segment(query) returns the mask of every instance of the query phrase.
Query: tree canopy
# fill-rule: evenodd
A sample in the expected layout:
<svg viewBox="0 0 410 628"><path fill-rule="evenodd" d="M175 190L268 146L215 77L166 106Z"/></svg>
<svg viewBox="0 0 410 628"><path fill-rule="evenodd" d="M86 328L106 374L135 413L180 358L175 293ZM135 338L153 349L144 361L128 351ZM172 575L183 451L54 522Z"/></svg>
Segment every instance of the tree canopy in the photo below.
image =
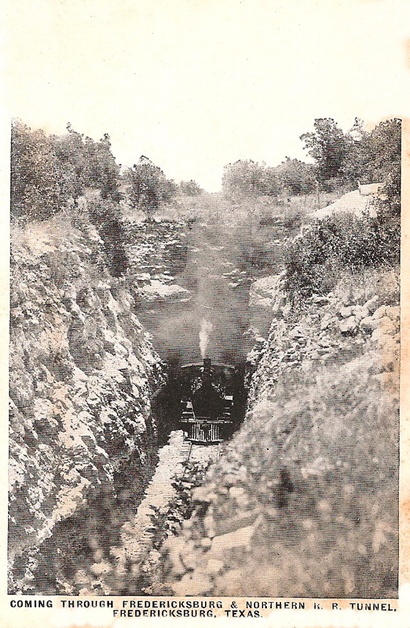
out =
<svg viewBox="0 0 410 628"><path fill-rule="evenodd" d="M181 181L179 184L180 192L185 195L190 196L196 196L200 195L203 191L202 189L197 182L191 179L192 180L186 181Z"/></svg>
<svg viewBox="0 0 410 628"><path fill-rule="evenodd" d="M401 120L393 119L381 122L370 132L365 130L363 121L356 117L351 129L344 133L332 118L319 118L314 121L314 131L303 134L301 138L308 153L315 160L315 170L317 179L323 186L344 183L348 183L356 187L359 180L363 183L384 182L394 168L400 170L401 136Z"/></svg>
<svg viewBox="0 0 410 628"><path fill-rule="evenodd" d="M276 168L276 175L281 188L290 194L295 195L305 194L311 192L315 187L315 170L313 164L308 164L297 159L292 159L288 157Z"/></svg>
<svg viewBox="0 0 410 628"><path fill-rule="evenodd" d="M55 153L52 140L41 130L32 130L20 121L16 120L12 122L11 135L11 214L13 218L45 219L56 213L68 198L68 192L63 180L61 165Z"/></svg>
<svg viewBox="0 0 410 628"><path fill-rule="evenodd" d="M67 125L68 134L60 136L48 136L41 130L33 130L18 119L12 122L11 135L11 213L13 217L29 220L37 219L44 220L55 214L71 200L75 203L87 188L99 189L102 199L119 200L119 169L112 154L109 136L105 134L103 138L97 142L73 130L70 124Z"/></svg>
<svg viewBox="0 0 410 628"><path fill-rule="evenodd" d="M234 163L225 166L222 182L222 187L225 197L229 199L238 201L244 198L250 198L264 195L271 196L277 196L279 189L275 169L266 165L250 160L239 160Z"/></svg>
<svg viewBox="0 0 410 628"><path fill-rule="evenodd" d="M177 187L174 181L167 179L160 167L155 165L148 157L141 156L137 164L134 164L132 168L128 169L126 175L126 179L128 183L128 199L132 207L142 210L145 214L148 220L152 220L153 214L158 211L161 203L170 201L176 195Z"/></svg>
<svg viewBox="0 0 410 628"><path fill-rule="evenodd" d="M107 133L97 142L73 129L69 122L67 128L68 132L66 135L53 137L56 153L60 161L64 166L64 176L74 199L83 194L86 187L100 190L102 198L108 198L115 201L120 200L119 185L119 168L111 151L110 137Z"/></svg>
<svg viewBox="0 0 410 628"><path fill-rule="evenodd" d="M310 156L315 160L317 169L317 178L322 182L341 176L343 164L345 158L348 150L348 143L345 135L332 118L317 118L314 122L314 131L305 133L300 138L304 143L304 147Z"/></svg>

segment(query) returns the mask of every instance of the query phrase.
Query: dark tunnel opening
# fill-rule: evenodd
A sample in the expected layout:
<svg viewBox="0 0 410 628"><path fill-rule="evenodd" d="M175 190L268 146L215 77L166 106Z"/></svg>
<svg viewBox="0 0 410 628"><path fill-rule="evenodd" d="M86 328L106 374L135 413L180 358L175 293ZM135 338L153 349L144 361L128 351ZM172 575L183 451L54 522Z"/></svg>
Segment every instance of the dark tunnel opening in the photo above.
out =
<svg viewBox="0 0 410 628"><path fill-rule="evenodd" d="M186 370L201 369L201 362L197 363L197 368L182 362L179 358L173 357L167 361L167 381L154 397L152 401L152 409L157 425L159 446L165 445L172 430L183 429L188 437L188 426L181 424L184 403L191 399L195 417L200 416L211 419L222 419L224 412L224 392L228 396L233 398L229 416L230 423L223 427L223 440L230 438L240 426L245 416L247 396L247 390L244 384L246 364L244 360L231 367L232 373L230 378L229 387L224 390L224 384L212 374L209 380L198 387L198 375L195 379L195 373L187 377Z"/></svg>

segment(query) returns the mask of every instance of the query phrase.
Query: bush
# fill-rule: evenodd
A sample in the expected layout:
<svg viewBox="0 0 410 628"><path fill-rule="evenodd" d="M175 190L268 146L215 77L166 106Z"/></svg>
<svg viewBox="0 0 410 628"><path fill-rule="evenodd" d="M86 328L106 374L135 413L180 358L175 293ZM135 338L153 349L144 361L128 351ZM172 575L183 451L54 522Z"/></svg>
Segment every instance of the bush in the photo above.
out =
<svg viewBox="0 0 410 628"><path fill-rule="evenodd" d="M389 268L399 263L400 249L400 229L399 218L384 208L378 210L376 217L371 217L367 214L359 217L349 213L339 213L313 223L305 233L289 242L285 250L284 258L286 275L286 290L295 297L296 295L308 297L314 294L327 294L336 284L341 272L348 270L353 273L368 268Z"/></svg>

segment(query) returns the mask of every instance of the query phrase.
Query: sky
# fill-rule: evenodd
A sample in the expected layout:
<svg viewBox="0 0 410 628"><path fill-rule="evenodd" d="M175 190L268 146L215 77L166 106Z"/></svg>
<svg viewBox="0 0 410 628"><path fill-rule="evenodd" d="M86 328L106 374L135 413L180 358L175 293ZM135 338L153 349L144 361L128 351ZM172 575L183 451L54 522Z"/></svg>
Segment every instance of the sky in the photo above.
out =
<svg viewBox="0 0 410 628"><path fill-rule="evenodd" d="M75 129L98 140L108 131L117 162L130 166L145 154L164 170L166 176L178 180L194 179L209 192L219 190L224 165L239 159L251 159L275 166L288 157L307 158L299 135L312 129L315 117L333 117L345 131L351 127L357 115L371 127L385 117L410 115L410 3L406 0L98 0L7 0L3 44L7 115L20 118L30 126L62 135L69 121Z"/></svg>

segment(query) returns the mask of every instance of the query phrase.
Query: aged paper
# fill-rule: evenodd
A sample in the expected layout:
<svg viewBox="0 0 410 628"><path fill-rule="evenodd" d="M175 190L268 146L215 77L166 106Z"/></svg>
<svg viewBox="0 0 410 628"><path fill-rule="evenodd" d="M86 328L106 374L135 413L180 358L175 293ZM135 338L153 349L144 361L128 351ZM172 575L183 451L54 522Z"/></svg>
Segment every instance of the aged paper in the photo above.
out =
<svg viewBox="0 0 410 628"><path fill-rule="evenodd" d="M410 281L408 277L409 197L410 136L409 85L409 8L406 0L351 0L343 5L319 0L286 3L279 0L223 0L219 2L196 0L161 1L149 6L139 0L87 0L63 1L6 2L2 52L5 83L1 177L3 208L1 219L2 257L0 327L3 360L1 366L2 418L2 567L0 578L0 624L6 626L84 626L171 625L175 615L143 612L172 607L172 602L180 598L154 594L146 596L93 595L10 595L7 577L7 493L8 459L7 434L9 291L9 152L10 118L18 117L34 129L41 128L47 133L64 134L67 121L80 125L79 131L96 138L110 132L116 161L130 159L134 137L144 137L142 147L173 179L208 178L202 184L213 193L219 187L211 166L218 157L218 169L237 159L253 159L275 165L289 153L303 159L298 136L310 128L315 117L342 116L340 122L345 129L356 115L374 127L381 119L403 118L402 194L401 334L400 537L400 575L398 595L379 600L380 611L360 610L357 604L377 601L351 598L335 599L328 595L306 598L230 595L216 598L187 593L189 599L203 600L208 616L195 616L197 625L241 621L252 611L260 610L259 622L269 626L407 626L410 616L409 497L408 370L407 336L409 325ZM287 136L276 120L298 127L293 146L286 145ZM189 154L196 139L198 156L191 175ZM193 617L180 613L178 620L192 626ZM96 609L76 603L94 600L100 600ZM389 531L381 530L379 543L388 543ZM269 156L268 144L277 145L277 152ZM31 608L22 608L25 599L34 601ZM232 133L224 133L230 120ZM122 153L115 154L116 142ZM45 607L35 605L41 598ZM164 336L174 331L167 327Z"/></svg>

